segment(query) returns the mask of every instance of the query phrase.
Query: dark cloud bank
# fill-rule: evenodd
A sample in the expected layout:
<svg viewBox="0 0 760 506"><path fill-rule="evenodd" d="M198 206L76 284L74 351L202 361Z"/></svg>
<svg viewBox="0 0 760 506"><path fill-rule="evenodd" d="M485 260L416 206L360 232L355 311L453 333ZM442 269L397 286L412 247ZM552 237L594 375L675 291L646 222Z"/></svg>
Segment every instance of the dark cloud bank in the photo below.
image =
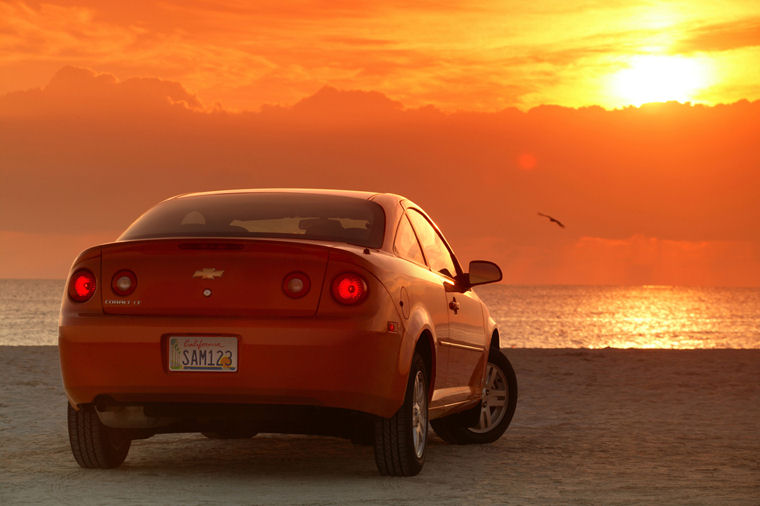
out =
<svg viewBox="0 0 760 506"><path fill-rule="evenodd" d="M488 113L444 113L432 107L411 110L379 93L324 89L290 107L265 107L257 112L230 113L222 109L208 110L179 84L153 79L118 80L83 69L63 68L44 89L16 92L0 97L0 212L3 230L30 233L120 231L147 207L162 198L183 192L242 187L322 187L376 190L405 194L432 212L456 247L493 242L540 248L585 237L614 240L640 236L679 241L727 241L760 242L760 101L710 107L668 103L610 111L595 107L574 109L546 105L524 112L514 109ZM557 216L569 225L565 231L553 230L535 215L539 210ZM526 170L519 164L523 154L535 158L535 168Z"/></svg>

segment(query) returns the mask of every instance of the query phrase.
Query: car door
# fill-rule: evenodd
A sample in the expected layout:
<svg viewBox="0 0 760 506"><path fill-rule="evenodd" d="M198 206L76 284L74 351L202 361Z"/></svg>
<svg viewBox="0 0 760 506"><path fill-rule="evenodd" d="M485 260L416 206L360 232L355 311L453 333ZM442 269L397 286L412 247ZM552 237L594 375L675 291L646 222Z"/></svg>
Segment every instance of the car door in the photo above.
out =
<svg viewBox="0 0 760 506"><path fill-rule="evenodd" d="M467 386L479 395L485 362L486 338L484 332L484 317L480 300L472 290L462 290L455 285L446 292L449 305L449 362L448 371L454 384Z"/></svg>
<svg viewBox="0 0 760 506"><path fill-rule="evenodd" d="M479 396L485 362L485 340L483 328L483 314L480 302L475 293L457 285L455 280L461 271L456 260L443 237L427 218L418 209L408 209L408 215L420 242L427 262L431 270L441 276L441 287L445 295L448 309L448 336L439 343L446 351L447 361L445 383L447 388L455 389L448 393L456 398L449 401L465 400L474 396Z"/></svg>
<svg viewBox="0 0 760 506"><path fill-rule="evenodd" d="M440 345L449 339L448 303L444 286L444 277L431 271L428 266L418 240L406 214L403 214L399 220L394 241L394 251L399 257L409 261L407 269L413 273L409 278L401 273L398 278L402 312L404 318L410 318L410 312L413 306L420 304L429 316L433 329L437 352L435 386L436 390L448 387L448 348Z"/></svg>

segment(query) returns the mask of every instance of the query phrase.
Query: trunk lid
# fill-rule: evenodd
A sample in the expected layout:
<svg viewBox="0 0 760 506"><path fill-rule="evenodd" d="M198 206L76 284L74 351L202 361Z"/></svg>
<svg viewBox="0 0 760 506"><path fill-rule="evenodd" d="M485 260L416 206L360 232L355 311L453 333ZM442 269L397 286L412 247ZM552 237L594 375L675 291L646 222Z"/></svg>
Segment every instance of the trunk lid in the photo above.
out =
<svg viewBox="0 0 760 506"><path fill-rule="evenodd" d="M102 250L102 286L101 295L104 312L108 314L174 316L231 316L306 317L314 315L318 307L321 288L329 253L329 247L288 241L213 239L162 239L117 243L104 246ZM282 288L285 277L294 272L299 272L307 275L311 286L305 296L295 298L288 296ZM129 296L118 296L111 285L115 275L122 270L132 271L136 277L136 288Z"/></svg>

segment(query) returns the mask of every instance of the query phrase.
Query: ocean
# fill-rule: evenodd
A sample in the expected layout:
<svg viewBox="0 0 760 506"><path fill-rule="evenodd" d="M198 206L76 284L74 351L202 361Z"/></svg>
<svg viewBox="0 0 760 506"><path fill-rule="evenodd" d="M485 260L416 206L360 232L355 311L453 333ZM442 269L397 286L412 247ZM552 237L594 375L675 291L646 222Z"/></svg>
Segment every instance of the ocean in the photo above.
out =
<svg viewBox="0 0 760 506"><path fill-rule="evenodd" d="M760 288L708 288L653 286L610 287L606 286L530 286L486 285L476 289L498 323L503 347L526 348L649 348L676 349L727 348L760 348ZM0 280L0 345L56 345L58 312L64 287L64 280Z"/></svg>
<svg viewBox="0 0 760 506"><path fill-rule="evenodd" d="M657 348L663 349L742 348L760 348L760 288L704 288L660 286L529 286L487 285L476 289L481 297L489 306L492 316L499 323L502 347L539 348Z"/></svg>

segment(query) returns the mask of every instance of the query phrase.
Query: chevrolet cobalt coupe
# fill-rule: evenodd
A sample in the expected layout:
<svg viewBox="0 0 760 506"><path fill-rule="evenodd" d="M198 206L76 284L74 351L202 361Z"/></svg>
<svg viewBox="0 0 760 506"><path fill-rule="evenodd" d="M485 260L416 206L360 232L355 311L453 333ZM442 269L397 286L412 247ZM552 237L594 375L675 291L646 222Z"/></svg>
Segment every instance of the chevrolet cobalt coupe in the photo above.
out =
<svg viewBox="0 0 760 506"><path fill-rule="evenodd" d="M160 433L199 432L211 438L249 438L261 432L333 435L374 446L377 467L383 475L416 475L424 464L428 424L448 443L489 443L501 437L512 419L518 395L514 371L500 349L496 324L472 287L501 280L501 269L489 261L472 261L465 272L439 228L421 208L399 195L349 191L274 189L223 191L183 195L163 201L137 219L116 241L87 249L73 262L62 303L59 332L61 370L68 399L68 427L72 452L80 467L109 468L122 464L133 441Z"/></svg>

